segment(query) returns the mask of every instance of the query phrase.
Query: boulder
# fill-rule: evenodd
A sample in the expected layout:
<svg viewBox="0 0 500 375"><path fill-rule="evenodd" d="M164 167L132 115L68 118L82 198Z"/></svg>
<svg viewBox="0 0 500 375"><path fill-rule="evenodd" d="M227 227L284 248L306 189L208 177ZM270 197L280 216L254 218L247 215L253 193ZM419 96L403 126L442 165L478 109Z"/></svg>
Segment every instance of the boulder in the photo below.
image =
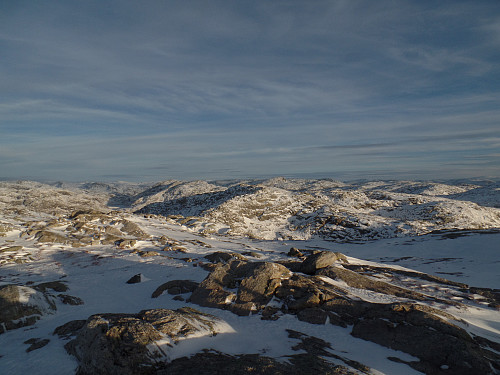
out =
<svg viewBox="0 0 500 375"><path fill-rule="evenodd" d="M297 314L297 318L302 321L305 321L312 324L324 324L327 322L329 315L326 311L320 308L312 307L314 308L306 308L302 310L300 310Z"/></svg>
<svg viewBox="0 0 500 375"><path fill-rule="evenodd" d="M169 349L179 341L193 336L214 335L229 328L226 323L212 315L202 313L189 307L176 310L158 309L141 311L137 314L98 314L90 316L77 333L76 338L64 345L69 354L73 354L79 362L78 374L113 375L157 374L159 369L165 368Z"/></svg>
<svg viewBox="0 0 500 375"><path fill-rule="evenodd" d="M360 274L356 272L346 269L341 266L333 266L329 267L325 267L317 271L317 275L326 276L334 280L339 280L343 281L348 285L355 288L369 290L384 294L421 301L434 301L437 299L414 291L400 287L366 276ZM452 303L452 301L441 301L439 302Z"/></svg>
<svg viewBox="0 0 500 375"><path fill-rule="evenodd" d="M152 298L156 298L163 294L165 290L170 294L175 295L193 292L197 288L199 283L189 280L171 280L159 286L152 294Z"/></svg>
<svg viewBox="0 0 500 375"><path fill-rule="evenodd" d="M217 251L212 253L205 256L203 257L213 263L217 263L221 262L226 263L234 259L242 260L243 261L247 260L248 259L238 253L230 252L232 253L226 252Z"/></svg>
<svg viewBox="0 0 500 375"><path fill-rule="evenodd" d="M147 257L151 257L158 256L162 255L160 253L155 251L150 250L148 251L138 251L139 256L144 258Z"/></svg>
<svg viewBox="0 0 500 375"><path fill-rule="evenodd" d="M120 249L129 248L133 248L137 243L138 242L134 239L121 239L123 240L118 240L116 243Z"/></svg>
<svg viewBox="0 0 500 375"><path fill-rule="evenodd" d="M287 255L291 257L297 257L299 258L304 256L302 252L298 249L294 247L291 247Z"/></svg>
<svg viewBox="0 0 500 375"><path fill-rule="evenodd" d="M281 286L281 280L291 276L291 272L285 267L279 264L267 262L246 262L234 260L227 264L219 263L204 281L196 288L191 296L190 301L202 306L224 308L229 308L235 313L239 315L249 315L250 313L260 311L271 300L277 287Z"/></svg>
<svg viewBox="0 0 500 375"><path fill-rule="evenodd" d="M281 280L291 278L291 272L285 267L277 263L265 262L257 262L255 268L251 271L249 275L243 278L240 283L238 291L238 297L236 302L252 302L257 304L264 305L270 301L277 287L281 286Z"/></svg>
<svg viewBox="0 0 500 375"><path fill-rule="evenodd" d="M283 280L282 284L276 291L275 295L283 301L286 309L291 312L296 312L306 308L317 307L328 300L335 298L339 295L335 291L329 288L321 282L321 280L304 276L299 274L294 274L289 279Z"/></svg>
<svg viewBox="0 0 500 375"><path fill-rule="evenodd" d="M122 237L111 234L106 234L102 240L101 238L101 244L104 245L115 245L120 244L123 240L124 242L124 238Z"/></svg>
<svg viewBox="0 0 500 375"><path fill-rule="evenodd" d="M58 294L57 296L60 301L64 304L76 306L77 305L82 305L85 303L84 302L81 298L65 294Z"/></svg>
<svg viewBox="0 0 500 375"><path fill-rule="evenodd" d="M142 239L144 240L149 238L150 236L141 229L138 224L135 223L131 221L125 219L121 221L122 225L121 231L128 234L129 235L137 238L138 239Z"/></svg>
<svg viewBox="0 0 500 375"><path fill-rule="evenodd" d="M69 244L73 241L72 240L65 236L61 234L50 231L45 230L41 230L36 233L35 238L41 243L52 243L65 244Z"/></svg>
<svg viewBox="0 0 500 375"><path fill-rule="evenodd" d="M80 211L75 211L70 214L69 219L80 222L87 222L95 220L102 220L107 219L110 217L109 216L102 212L97 211L93 210L78 210Z"/></svg>
<svg viewBox="0 0 500 375"><path fill-rule="evenodd" d="M216 267L200 284L193 292L189 300L191 302L201 306L221 308L225 308L236 298L236 294L234 292L226 290L226 288L234 287L234 278L231 272L231 266L228 264L223 264L219 263Z"/></svg>
<svg viewBox="0 0 500 375"><path fill-rule="evenodd" d="M26 352L30 352L41 348L47 345L50 341L49 339L33 338L25 341L24 344L30 345L26 350Z"/></svg>
<svg viewBox="0 0 500 375"><path fill-rule="evenodd" d="M141 275L140 273L133 276L125 283L130 284L140 283L142 280L142 273Z"/></svg>
<svg viewBox="0 0 500 375"><path fill-rule="evenodd" d="M56 306L53 299L49 295L30 287L14 285L5 285L0 287L0 333L4 333L8 330L14 329L35 324L44 314L50 314L56 310Z"/></svg>
<svg viewBox="0 0 500 375"><path fill-rule="evenodd" d="M347 263L347 258L343 254L336 252L322 251L317 253L310 255L302 262L301 268L301 272L312 275L318 270L327 267L331 266L334 262L343 262Z"/></svg>
<svg viewBox="0 0 500 375"><path fill-rule="evenodd" d="M67 285L63 282L59 281L53 281L51 282L46 282L38 284L33 287L37 290L42 291L40 292L45 292L49 289L58 292L65 292L69 289Z"/></svg>

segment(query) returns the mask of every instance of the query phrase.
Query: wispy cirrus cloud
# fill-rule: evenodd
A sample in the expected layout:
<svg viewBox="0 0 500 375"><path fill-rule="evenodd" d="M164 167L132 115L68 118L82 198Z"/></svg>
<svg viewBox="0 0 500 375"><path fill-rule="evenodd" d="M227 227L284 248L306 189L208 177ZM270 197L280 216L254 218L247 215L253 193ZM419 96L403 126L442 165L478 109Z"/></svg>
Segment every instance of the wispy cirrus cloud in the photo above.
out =
<svg viewBox="0 0 500 375"><path fill-rule="evenodd" d="M59 179L78 173L85 179L107 175L132 175L147 168L184 178L212 175L221 178L241 170L253 175L296 174L361 170L367 165L383 164L383 171L416 170L420 158L423 168L434 170L452 156L458 164L474 154L484 155L481 161L496 153L500 112L498 108L500 73L498 54L500 4L460 1L438 5L407 1L398 3L362 1L272 2L149 2L142 4L132 1L65 3L50 0L42 4L20 2L0 5L0 148L0 175L13 177L22 169L34 175L38 169ZM458 166L449 173L464 174Z"/></svg>

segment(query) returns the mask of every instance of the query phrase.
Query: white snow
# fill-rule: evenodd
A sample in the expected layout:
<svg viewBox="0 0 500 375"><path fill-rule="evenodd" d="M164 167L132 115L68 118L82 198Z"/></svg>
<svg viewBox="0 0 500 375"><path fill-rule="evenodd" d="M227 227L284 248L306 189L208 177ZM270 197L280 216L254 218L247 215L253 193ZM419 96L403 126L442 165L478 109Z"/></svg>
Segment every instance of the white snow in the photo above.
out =
<svg viewBox="0 0 500 375"><path fill-rule="evenodd" d="M350 336L350 330L329 324L317 325L302 322L292 315L284 315L275 321L263 321L258 315L240 317L227 311L202 307L174 299L167 292L154 300L150 294L164 282L177 279L203 280L208 272L197 266L206 254L216 251L255 252L260 255L259 261L283 260L290 247L336 251L346 254L350 263L416 270L479 287L500 288L500 232L475 232L471 230L500 229L500 204L498 185L484 182L464 183L367 182L351 184L325 180L297 180L276 179L245 185L199 182L183 183L168 181L156 186L87 185L84 191L77 184L70 189L29 182L0 183L0 221L17 227L0 238L0 250L9 246L24 246L21 252L0 252L0 285L65 281L69 287L68 294L81 298L85 303L76 307L57 302L57 312L43 316L35 325L0 334L0 374L73 374L78 364L64 349L64 341L51 334L55 328L71 320L82 319L97 313L136 313L143 309L191 307L219 317L221 321L216 323L217 336L207 329L174 343L166 337L150 346L151 350L161 350L170 360L192 354L207 348L230 354L258 353L286 361L288 355L298 353L291 348L299 342L288 337L286 329L292 329L330 342L334 353L360 362L372 368L374 374L418 374L406 364L389 361L387 357L397 357L405 361L416 361L414 357ZM122 207L132 203L132 209L176 199L186 199L185 215L194 213L201 216L190 224L179 225L177 220L168 221L162 216L147 218L123 208L120 213L155 237L166 236L186 247L186 253L162 252L149 240L137 241L136 249L160 251L160 256L144 258L127 250L101 245L81 247L37 243L33 237L19 236L27 221L51 220L64 209L85 207L102 208L110 198L112 190L132 193L130 201L121 201ZM461 301L468 304L467 310L450 307L445 310L465 321L458 324L469 332L500 343L500 312L472 301ZM323 279L365 300L387 304L402 299L350 287L340 281ZM30 287L22 287L22 301L49 311L49 304L41 293ZM436 297L448 292L444 289L436 289L432 282L415 283L416 290ZM50 344L27 354L25 341L33 337L50 339ZM227 192L228 196L198 204L202 194ZM127 279L139 273L143 275L139 284L126 284ZM30 198L22 210L12 208L28 194ZM459 229L463 232L439 233L429 233L438 229ZM273 299L268 305L280 307L279 301ZM42 201L57 202L57 209ZM201 241L212 247L204 247L191 240ZM182 258L194 258L194 262L188 263ZM22 259L24 263L16 263L14 259Z"/></svg>

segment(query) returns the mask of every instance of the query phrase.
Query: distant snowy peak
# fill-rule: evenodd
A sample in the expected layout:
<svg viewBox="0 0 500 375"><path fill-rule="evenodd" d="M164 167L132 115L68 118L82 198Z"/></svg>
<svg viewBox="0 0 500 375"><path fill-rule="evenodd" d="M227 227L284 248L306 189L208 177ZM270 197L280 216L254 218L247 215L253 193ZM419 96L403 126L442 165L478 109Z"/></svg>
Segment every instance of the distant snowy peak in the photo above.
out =
<svg viewBox="0 0 500 375"><path fill-rule="evenodd" d="M329 180L288 180L281 178L260 182L254 185L236 183L228 187L199 182L167 184L161 192L136 206L136 212L157 214L167 216L182 215L175 219L198 232L226 234L271 240L278 239L307 239L315 235L344 241L399 237L409 235L420 235L439 230L476 230L500 228L500 211L492 202L496 199L498 192L494 186L485 187L469 184L463 184L456 186L439 183L405 182L382 183L372 182L348 185ZM471 201L454 199L458 197L465 198L477 189L482 189L485 201L490 203L485 207Z"/></svg>
<svg viewBox="0 0 500 375"><path fill-rule="evenodd" d="M166 202L197 195L223 191L228 188L205 182L207 181L200 181L184 182L172 180L159 183L144 191L135 196L132 205L137 209L149 204L160 202Z"/></svg>

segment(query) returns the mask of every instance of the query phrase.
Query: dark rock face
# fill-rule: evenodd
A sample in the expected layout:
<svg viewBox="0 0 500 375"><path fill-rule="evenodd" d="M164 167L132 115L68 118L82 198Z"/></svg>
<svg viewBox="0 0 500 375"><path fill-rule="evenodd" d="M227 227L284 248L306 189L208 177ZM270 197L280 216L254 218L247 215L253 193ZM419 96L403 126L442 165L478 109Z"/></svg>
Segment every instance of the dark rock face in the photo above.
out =
<svg viewBox="0 0 500 375"><path fill-rule="evenodd" d="M84 301L78 297L73 296L65 294L58 294L57 296L62 303L70 305L80 305L84 304Z"/></svg>
<svg viewBox="0 0 500 375"><path fill-rule="evenodd" d="M75 339L67 343L65 347L68 352L76 357L79 362L78 375L95 375L104 374L109 375L156 374L158 369L163 367L168 346L174 345L179 339L202 332L212 336L218 332L218 324L223 322L214 316L202 313L190 308L184 308L176 310L158 309L141 311L137 314L100 314L91 316L78 331ZM68 323L58 329L62 334L70 329L72 325ZM158 339L169 343L162 346L158 344Z"/></svg>
<svg viewBox="0 0 500 375"><path fill-rule="evenodd" d="M131 284L140 283L142 280L142 274L137 274L133 276L126 282L127 284Z"/></svg>
<svg viewBox="0 0 500 375"><path fill-rule="evenodd" d="M233 356L222 353L204 352L206 353L199 353L191 357L185 357L176 359L169 364L163 369L157 372L157 375L225 375L248 374L271 375L353 375L358 374L341 365L333 365L321 357L307 354L297 355L291 356L290 363L285 363L277 361L276 359L256 354L249 354Z"/></svg>
<svg viewBox="0 0 500 375"><path fill-rule="evenodd" d="M26 352L30 352L41 348L47 345L50 341L49 339L32 338L25 341L24 344L26 344L30 345L26 350Z"/></svg>
<svg viewBox="0 0 500 375"><path fill-rule="evenodd" d="M459 375L472 374L487 374L492 372L489 363L484 357L481 348L471 340L466 340L445 332L436 330L430 326L409 324L404 321L397 323L380 318L362 319L354 325L352 335L397 350L403 351L419 358L419 362L408 363L417 370L430 374L440 374L442 365L448 366L448 372ZM421 317L422 321L433 320L432 316Z"/></svg>
<svg viewBox="0 0 500 375"><path fill-rule="evenodd" d="M75 336L78 332L81 329L85 326L86 322L86 320L75 320L66 323L56 328L53 333L54 335L58 335L59 337L64 339L68 339L72 336Z"/></svg>

